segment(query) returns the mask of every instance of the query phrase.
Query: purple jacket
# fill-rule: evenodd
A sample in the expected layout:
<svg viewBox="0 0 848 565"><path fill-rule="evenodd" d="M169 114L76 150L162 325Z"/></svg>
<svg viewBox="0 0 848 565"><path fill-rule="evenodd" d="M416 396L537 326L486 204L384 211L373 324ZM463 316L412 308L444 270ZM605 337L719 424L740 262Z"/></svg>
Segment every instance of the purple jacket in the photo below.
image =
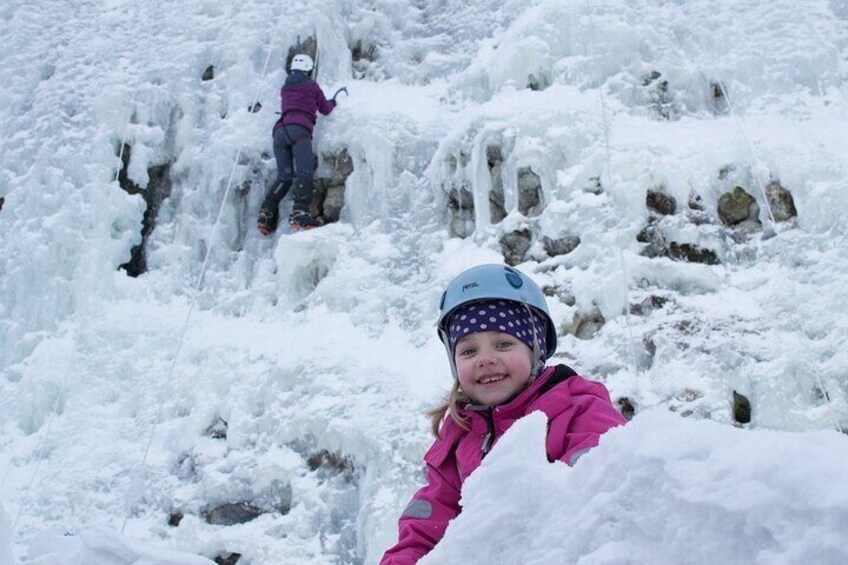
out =
<svg viewBox="0 0 848 565"><path fill-rule="evenodd" d="M613 406L607 390L603 384L582 378L564 364L548 368L529 387L508 403L491 409L491 423L488 414L464 409L461 414L468 419L472 430L466 431L449 417L445 419L438 438L424 456L427 470L427 485L417 491L399 520L399 542L384 554L380 565L406 565L415 563L433 548L443 536L449 521L461 513L460 500L462 483L481 464L484 442L491 426L495 443L516 420L534 411L542 411L547 415L549 423L546 446L548 459L573 464L584 452L598 444L600 435L612 427L624 424L625 420Z"/></svg>
<svg viewBox="0 0 848 565"><path fill-rule="evenodd" d="M283 126L292 124L304 127L311 132L316 122L318 112L324 115L330 114L336 105L335 101L327 100L319 85L305 73L294 71L289 74L280 92L281 100L281 116L274 125L274 131Z"/></svg>

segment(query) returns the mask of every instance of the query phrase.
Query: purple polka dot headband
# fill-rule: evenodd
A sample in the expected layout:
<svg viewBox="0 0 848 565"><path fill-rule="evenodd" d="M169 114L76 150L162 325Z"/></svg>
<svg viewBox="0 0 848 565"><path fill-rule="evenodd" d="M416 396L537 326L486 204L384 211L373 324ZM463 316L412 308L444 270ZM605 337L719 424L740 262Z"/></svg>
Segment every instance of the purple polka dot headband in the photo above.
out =
<svg viewBox="0 0 848 565"><path fill-rule="evenodd" d="M465 336L484 331L497 331L510 334L533 350L534 328L535 336L543 361L546 348L546 330L544 318L533 309L514 301L494 299L470 303L460 306L451 316L447 327L450 347L452 352L458 340Z"/></svg>

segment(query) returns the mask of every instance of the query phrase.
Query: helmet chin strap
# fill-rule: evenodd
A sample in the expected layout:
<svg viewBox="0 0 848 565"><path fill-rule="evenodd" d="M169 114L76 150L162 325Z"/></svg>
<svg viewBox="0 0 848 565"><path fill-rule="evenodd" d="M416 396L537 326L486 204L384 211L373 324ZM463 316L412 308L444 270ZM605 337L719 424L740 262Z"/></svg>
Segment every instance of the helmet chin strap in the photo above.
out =
<svg viewBox="0 0 848 565"><path fill-rule="evenodd" d="M442 329L439 330L441 340L445 348L449 362L452 374L454 379L458 380L458 374L453 355L449 345L449 337L446 332Z"/></svg>

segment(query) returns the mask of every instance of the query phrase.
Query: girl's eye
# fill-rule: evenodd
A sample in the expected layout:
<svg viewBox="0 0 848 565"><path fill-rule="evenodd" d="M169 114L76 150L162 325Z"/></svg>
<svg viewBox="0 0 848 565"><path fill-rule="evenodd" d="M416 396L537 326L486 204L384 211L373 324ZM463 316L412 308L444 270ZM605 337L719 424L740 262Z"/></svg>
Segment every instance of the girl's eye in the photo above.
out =
<svg viewBox="0 0 848 565"><path fill-rule="evenodd" d="M461 356L466 357L471 355L475 352L474 348L469 347L467 348L460 349L459 354Z"/></svg>
<svg viewBox="0 0 848 565"><path fill-rule="evenodd" d="M498 346L499 348L504 349L509 347L513 345L513 342L509 340L504 340L500 342L499 341Z"/></svg>

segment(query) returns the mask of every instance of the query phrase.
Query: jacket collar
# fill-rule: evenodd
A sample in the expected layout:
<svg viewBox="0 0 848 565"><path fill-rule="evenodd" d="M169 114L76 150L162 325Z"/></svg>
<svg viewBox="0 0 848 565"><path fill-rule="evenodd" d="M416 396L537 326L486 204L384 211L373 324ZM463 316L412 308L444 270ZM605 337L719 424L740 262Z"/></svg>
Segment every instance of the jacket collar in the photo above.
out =
<svg viewBox="0 0 848 565"><path fill-rule="evenodd" d="M299 71L295 70L290 72L287 77L285 82L285 86L294 86L312 81L307 72Z"/></svg>

